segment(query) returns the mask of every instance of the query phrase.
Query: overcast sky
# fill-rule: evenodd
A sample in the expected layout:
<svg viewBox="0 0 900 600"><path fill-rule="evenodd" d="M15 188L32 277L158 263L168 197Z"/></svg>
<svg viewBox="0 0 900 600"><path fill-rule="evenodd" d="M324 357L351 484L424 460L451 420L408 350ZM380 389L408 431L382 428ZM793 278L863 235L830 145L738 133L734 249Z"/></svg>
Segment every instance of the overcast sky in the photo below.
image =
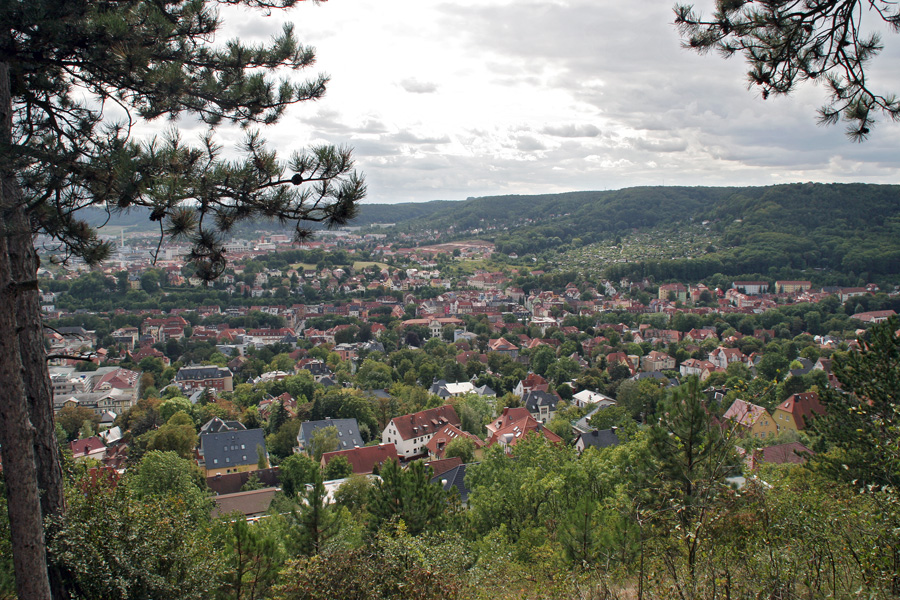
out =
<svg viewBox="0 0 900 600"><path fill-rule="evenodd" d="M849 143L841 126L817 127L814 110L826 100L822 90L809 85L787 98L761 99L757 91L747 89L742 60L700 55L681 49L669 0L480 0L331 0L322 4L304 3L288 12L267 17L259 12L223 12L228 34L249 41L267 39L280 30L282 20L294 21L299 39L317 49L318 62L314 69L332 77L326 96L316 103L292 107L281 124L264 134L284 154L312 143L350 144L369 185L368 202L404 202L516 193L525 194L611 189L641 185L764 185L796 181L900 183L900 125L880 122L868 143ZM872 75L899 93L900 37L891 35ZM697 7L709 10L713 0L698 0Z"/></svg>

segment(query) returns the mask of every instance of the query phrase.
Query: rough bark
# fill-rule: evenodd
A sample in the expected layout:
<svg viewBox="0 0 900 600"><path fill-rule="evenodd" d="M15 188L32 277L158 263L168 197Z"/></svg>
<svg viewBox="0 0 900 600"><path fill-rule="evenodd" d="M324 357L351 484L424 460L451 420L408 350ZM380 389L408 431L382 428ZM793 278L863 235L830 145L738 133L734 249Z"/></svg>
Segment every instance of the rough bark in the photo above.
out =
<svg viewBox="0 0 900 600"><path fill-rule="evenodd" d="M16 207L9 220L11 234L7 241L12 278L21 285L16 300L16 313L20 354L24 370L24 383L31 423L35 429L35 453L43 517L62 514L64 508L63 478L55 432L54 410L45 350L43 344L43 330L39 293L36 280L39 261L32 240L31 228L20 203L16 203Z"/></svg>
<svg viewBox="0 0 900 600"><path fill-rule="evenodd" d="M13 280L18 284L15 308L20 358L23 368L23 382L30 422L34 430L34 451L43 523L48 523L48 517L61 516L65 509L63 476L55 430L54 410L45 350L43 346L43 329L39 293L36 280L39 261L33 244L31 230L21 202L21 191L14 179L11 183L15 207L7 222L10 229L7 239L9 263ZM52 597L56 600L64 600L70 597L65 587L66 575L61 567L47 557ZM52 530L44 530L47 537L52 536Z"/></svg>
<svg viewBox="0 0 900 600"><path fill-rule="evenodd" d="M34 429L30 421L24 379L24 372L16 333L18 325L16 315L18 289L12 272L8 250L8 216L15 203L16 181L8 166L0 161L0 219L3 233L0 237L0 443L8 500L8 508L17 592L19 600L46 600L52 596L50 591L34 443ZM8 65L0 62L0 145L9 145L11 140L12 109Z"/></svg>

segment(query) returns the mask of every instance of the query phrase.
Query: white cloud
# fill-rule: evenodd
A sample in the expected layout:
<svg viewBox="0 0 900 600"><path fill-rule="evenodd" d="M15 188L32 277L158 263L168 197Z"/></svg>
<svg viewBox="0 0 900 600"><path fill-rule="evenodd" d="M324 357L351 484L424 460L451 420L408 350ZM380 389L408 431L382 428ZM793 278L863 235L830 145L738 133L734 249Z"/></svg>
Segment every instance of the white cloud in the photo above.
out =
<svg viewBox="0 0 900 600"><path fill-rule="evenodd" d="M354 145L359 168L367 174L370 202L443 199L504 193L534 193L644 185L747 185L799 180L896 182L900 177L900 138L896 124L879 123L869 143L849 144L840 128L816 127L814 110L825 101L823 89L805 86L790 97L763 100L745 85L745 67L738 58L728 61L683 50L672 22L671 3L610 0L393 0L387 3L336 0L322 4L300 3L287 14L223 10L229 33L256 42L272 38L287 18L294 22L297 38L316 47L318 61L307 77L322 71L332 76L327 95L316 103L291 108L282 123L263 132L282 155L316 141ZM873 72L892 85L900 42L894 35ZM240 137L223 131L229 142Z"/></svg>

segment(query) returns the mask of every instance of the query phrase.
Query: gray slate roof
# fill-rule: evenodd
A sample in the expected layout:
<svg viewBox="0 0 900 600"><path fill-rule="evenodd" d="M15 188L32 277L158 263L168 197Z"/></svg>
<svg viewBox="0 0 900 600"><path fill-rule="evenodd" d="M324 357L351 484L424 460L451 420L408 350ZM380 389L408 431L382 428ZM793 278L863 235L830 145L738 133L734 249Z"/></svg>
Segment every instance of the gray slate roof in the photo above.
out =
<svg viewBox="0 0 900 600"><path fill-rule="evenodd" d="M532 413L539 412L539 408L546 405L551 411L555 409L559 399L553 394L539 390L532 390L527 392L526 392L523 398L523 403L526 409Z"/></svg>
<svg viewBox="0 0 900 600"><path fill-rule="evenodd" d="M598 449L618 445L621 441L614 429L607 429L605 430L594 430L580 435L579 438L582 442L585 448L593 447ZM578 440L575 441L577 445Z"/></svg>
<svg viewBox="0 0 900 600"><path fill-rule="evenodd" d="M249 430L238 430L219 433L210 433L200 436L201 451L203 455L207 469L232 468L258 464L257 446L261 446L264 452L266 448L265 444L264 433L263 429L251 429Z"/></svg>
<svg viewBox="0 0 900 600"><path fill-rule="evenodd" d="M460 499L463 504L467 503L468 498L470 491L465 484L465 477L467 464L462 464L451 469L431 479L431 483L436 483L442 486L444 490L449 492L451 488L456 487L459 493Z"/></svg>
<svg viewBox="0 0 900 600"><path fill-rule="evenodd" d="M228 431L245 430L247 429L241 422L234 420L225 421L218 417L214 417L200 428L200 435L220 433Z"/></svg>
<svg viewBox="0 0 900 600"><path fill-rule="evenodd" d="M176 375L176 381L193 380L199 380L214 379L232 376L231 370L212 365L210 366L194 366L181 368Z"/></svg>
<svg viewBox="0 0 900 600"><path fill-rule="evenodd" d="M309 421L301 424L297 439L301 449L312 440L313 433L318 429L322 429L330 426L334 426L338 430L339 450L344 450L351 449L358 446L364 446L364 442L360 434L358 424L356 419L328 419L316 421Z"/></svg>

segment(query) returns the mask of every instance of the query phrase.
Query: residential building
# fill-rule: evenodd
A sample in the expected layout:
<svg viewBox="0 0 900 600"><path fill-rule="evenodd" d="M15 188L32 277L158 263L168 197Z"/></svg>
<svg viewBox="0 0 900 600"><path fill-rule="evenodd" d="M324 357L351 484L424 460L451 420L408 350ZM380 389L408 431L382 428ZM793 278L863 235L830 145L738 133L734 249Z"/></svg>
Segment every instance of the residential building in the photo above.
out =
<svg viewBox="0 0 900 600"><path fill-rule="evenodd" d="M814 392L793 394L775 408L773 416L778 431L790 430L799 432L804 430L815 416L825 414L825 408L820 404L818 395Z"/></svg>
<svg viewBox="0 0 900 600"><path fill-rule="evenodd" d="M344 450L359 447L364 445L359 429L358 422L354 417L349 419L329 419L314 421L309 421L302 423L298 432L297 441L298 445L295 450L299 452L307 452L315 431L329 427L334 427L337 433L339 445L338 450Z"/></svg>
<svg viewBox="0 0 900 600"><path fill-rule="evenodd" d="M712 363L716 368L724 370L732 363L744 361L744 356L739 348L729 348L720 346L714 349L708 356L708 361Z"/></svg>
<svg viewBox="0 0 900 600"><path fill-rule="evenodd" d="M757 470L762 463L779 464L806 464L810 455L816 454L800 442L790 442L790 443L774 445L755 450L746 458L746 463L751 471Z"/></svg>
<svg viewBox="0 0 900 600"><path fill-rule="evenodd" d="M646 372L672 370L675 368L675 359L667 354L654 350L645 356L641 357L641 369Z"/></svg>
<svg viewBox="0 0 900 600"><path fill-rule="evenodd" d="M520 408L511 408L507 407L500 416L487 426L489 437L485 446L500 444L507 453L511 453L514 446L528 434L535 434L544 436L547 440L553 443L561 443L561 438L547 428L533 417L527 410Z"/></svg>
<svg viewBox="0 0 900 600"><path fill-rule="evenodd" d="M465 479L467 464L461 464L439 474L435 474L431 479L431 483L436 483L441 485L445 492L449 493L452 488L456 488L460 501L463 506L467 505L467 502L470 491L465 483Z"/></svg>
<svg viewBox="0 0 900 600"><path fill-rule="evenodd" d="M525 393L522 398L523 404L526 409L534 419L541 423L548 423L556 413L557 405L560 400L559 396L554 393L538 390L533 390Z"/></svg>
<svg viewBox="0 0 900 600"><path fill-rule="evenodd" d="M504 338L496 338L498 339L493 339L488 342L488 350L491 352L497 352L508 356L515 360L518 356L519 348Z"/></svg>
<svg viewBox="0 0 900 600"><path fill-rule="evenodd" d="M752 437L762 439L775 436L778 432L775 421L763 407L745 401L741 399L736 399L723 416L723 421L731 424L738 429L739 436Z"/></svg>
<svg viewBox="0 0 900 600"><path fill-rule="evenodd" d="M233 373L227 368L219 367L215 365L208 366L190 366L181 368L176 375L175 382L183 392L191 392L208 388L218 391L233 392Z"/></svg>
<svg viewBox="0 0 900 600"><path fill-rule="evenodd" d="M443 406L393 418L386 426L382 434L382 442L395 444L398 456L405 460L425 454L426 450L425 446L432 436L444 426L450 424L460 428L461 422L453 406L448 404Z"/></svg>
<svg viewBox="0 0 900 600"><path fill-rule="evenodd" d="M795 281L784 280L775 282L775 289L777 293L794 294L810 290L812 286L811 281Z"/></svg>
<svg viewBox="0 0 900 600"><path fill-rule="evenodd" d="M201 466L205 468L207 477L223 474L250 471L268 467L268 455L265 444L264 433L262 429L238 429L223 431L219 433L206 433L199 436L200 442L200 456Z"/></svg>
<svg viewBox="0 0 900 600"><path fill-rule="evenodd" d="M579 434L575 441L575 447L579 454L583 453L587 448L592 447L598 450L606 447L618 445L621 441L618 435L617 428L602 430L595 430L585 433Z"/></svg>
<svg viewBox="0 0 900 600"><path fill-rule="evenodd" d="M852 315L851 318L859 320L865 323L880 323L888 320L891 316L895 316L896 312L893 310L882 310L880 311L872 311L857 313Z"/></svg>
<svg viewBox="0 0 900 600"><path fill-rule="evenodd" d="M733 288L747 295L758 295L767 292L770 284L766 281L734 281L732 284Z"/></svg>
<svg viewBox="0 0 900 600"><path fill-rule="evenodd" d="M323 469L332 460L338 457L343 457L347 459L352 469L354 474L369 474L389 460L397 461L399 459L396 447L392 442L375 446L367 446L332 452L324 453L320 462Z"/></svg>
<svg viewBox="0 0 900 600"><path fill-rule="evenodd" d="M426 448L429 456L433 459L443 459L448 444L455 439L462 438L468 438L472 441L476 449L480 449L484 445L480 438L451 424L447 424L434 434L430 440L426 443Z"/></svg>
<svg viewBox="0 0 900 600"><path fill-rule="evenodd" d="M573 395L572 402L574 406L581 407L589 406L604 407L615 405L615 400L601 393L588 390L583 390Z"/></svg>
<svg viewBox="0 0 900 600"><path fill-rule="evenodd" d="M675 301L686 302L688 295L688 291L687 287L680 283L671 283L669 284L663 284L659 286L658 293L658 299L663 300L669 299L671 293L671 299Z"/></svg>

